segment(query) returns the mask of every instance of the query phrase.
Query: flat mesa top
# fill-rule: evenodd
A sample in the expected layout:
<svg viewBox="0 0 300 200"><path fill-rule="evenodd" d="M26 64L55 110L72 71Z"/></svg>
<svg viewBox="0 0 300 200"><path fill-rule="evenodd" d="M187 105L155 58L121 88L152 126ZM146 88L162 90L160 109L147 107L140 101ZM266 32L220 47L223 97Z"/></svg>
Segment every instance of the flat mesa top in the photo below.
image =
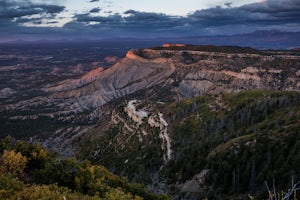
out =
<svg viewBox="0 0 300 200"><path fill-rule="evenodd" d="M247 53L252 54L269 55L281 53L279 54L286 54L284 53L290 54L290 53L298 55L300 53L299 49L283 50L260 50L253 48L249 47L231 46L224 46L204 45L199 45L179 44L172 44L166 43L168 44L163 44L162 46L158 46L150 48L148 49L157 50L161 50L182 51L203 51L210 52L231 53Z"/></svg>

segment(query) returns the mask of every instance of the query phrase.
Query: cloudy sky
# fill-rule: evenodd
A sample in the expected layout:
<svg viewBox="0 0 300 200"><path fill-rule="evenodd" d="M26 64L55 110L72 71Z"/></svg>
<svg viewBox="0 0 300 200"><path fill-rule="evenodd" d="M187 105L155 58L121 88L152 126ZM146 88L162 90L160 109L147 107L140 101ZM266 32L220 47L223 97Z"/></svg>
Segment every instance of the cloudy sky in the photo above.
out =
<svg viewBox="0 0 300 200"><path fill-rule="evenodd" d="M0 42L21 39L25 40L56 39L82 39L127 38L125 37L138 38L175 37L193 36L214 35L227 35L245 33L261 30L300 31L300 0L125 0L16 0L0 0Z"/></svg>

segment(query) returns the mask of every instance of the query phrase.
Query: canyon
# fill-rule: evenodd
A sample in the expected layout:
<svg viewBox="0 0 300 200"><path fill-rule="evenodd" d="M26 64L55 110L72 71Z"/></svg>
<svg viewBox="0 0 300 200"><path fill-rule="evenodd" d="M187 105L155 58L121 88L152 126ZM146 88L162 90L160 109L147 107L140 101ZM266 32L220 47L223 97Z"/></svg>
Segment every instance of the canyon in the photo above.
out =
<svg viewBox="0 0 300 200"><path fill-rule="evenodd" d="M0 97L5 101L0 105L1 121L7 134L14 135L16 125L21 129L22 137L30 141L41 143L45 148L57 151L67 156L75 156L80 159L88 159L94 163L103 165L119 175L144 184L150 189L156 192L166 192L179 199L183 193L186 199L197 199L205 189L205 177L210 176L216 169L214 165L215 159L225 151L242 152L239 146L252 148L251 144L256 144L254 136L257 132L257 138L261 137L258 130L265 131L264 120L272 120L275 115L285 110L290 115L281 127L293 136L292 128L298 129L300 77L300 52L296 50L258 50L250 48L227 46L199 46L176 44L166 44L161 47L128 50L125 57L108 68L96 67L86 74L43 84L37 89L31 98L8 100L19 93L8 87L1 89ZM283 137L279 127L275 134L278 138ZM29 124L34 124L34 130L26 128ZM202 157L191 157L198 152ZM258 112L264 116L259 118L255 116ZM201 148L208 144L207 151ZM212 157L208 156L212 152L217 152ZM239 169L234 168L235 177ZM202 161L208 164L197 163ZM291 111L289 106L293 106ZM191 188L195 184L199 184Z"/></svg>

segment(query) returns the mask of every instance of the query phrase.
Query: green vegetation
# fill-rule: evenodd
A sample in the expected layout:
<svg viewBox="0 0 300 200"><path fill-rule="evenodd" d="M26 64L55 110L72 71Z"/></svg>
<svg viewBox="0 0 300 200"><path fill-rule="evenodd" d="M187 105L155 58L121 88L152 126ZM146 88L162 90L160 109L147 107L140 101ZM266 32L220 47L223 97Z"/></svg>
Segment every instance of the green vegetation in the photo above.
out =
<svg viewBox="0 0 300 200"><path fill-rule="evenodd" d="M110 169L115 173L121 176L125 176L130 180L141 183L152 183L153 172L158 170L163 164L163 153L161 147L161 142L159 138L159 128L151 127L143 127L148 134L143 136L143 141L139 141L139 136L136 129L134 133L129 132L124 126L117 124L118 125L113 125L100 137L96 140L81 143L82 147L87 152L81 152L81 158L86 158L93 163L102 165ZM117 108L120 116L126 119L127 114L124 113L122 105ZM126 123L131 124L129 119ZM92 152L97 152L97 154L91 153ZM139 176L135 176L138 172Z"/></svg>
<svg viewBox="0 0 300 200"><path fill-rule="evenodd" d="M246 91L235 94L228 94L216 97L199 97L170 104L165 111L173 122L171 128L174 153L174 159L165 168L165 176L171 184L179 180L183 183L205 169L209 169L209 175L206 179L205 187L203 186L202 194L194 194L198 197L207 196L211 199L232 199L247 198L247 194L252 193L257 200L268 196L264 186L264 181L270 182L275 178L276 186L282 190L286 190L290 185L290 179L293 175L296 180L300 179L300 103L300 93L294 92L275 92L259 90L257 91Z"/></svg>
<svg viewBox="0 0 300 200"><path fill-rule="evenodd" d="M260 51L253 48L248 47L230 46L222 46L204 45L188 45L184 46L179 46L161 47L154 47L150 49L157 50L163 50L182 51L201 51L212 52L231 53L242 53L261 54L266 54L262 51Z"/></svg>
<svg viewBox="0 0 300 200"><path fill-rule="evenodd" d="M104 199L113 200L122 199L126 200L133 199L137 200L146 199L170 199L166 196L162 195L157 195L148 191L144 186L137 184L130 183L125 179L112 174L108 170L101 166L91 165L89 161L80 162L73 158L64 158L54 153L48 152L40 146L27 143L23 141L16 141L10 137L0 140L0 149L2 153L0 160L0 199L26 199L30 200L39 199L87 199L92 200Z"/></svg>
<svg viewBox="0 0 300 200"><path fill-rule="evenodd" d="M149 184L154 188L164 190L174 194L179 198L202 199L250 199L268 199L268 191L265 186L265 182L270 183L274 181L274 186L279 192L288 190L291 186L291 176L297 182L300 178L300 93L258 90L230 94L210 95L193 98L167 104L149 104L155 113L161 112L169 124L168 133L171 138L172 157L170 161L164 162L163 157L162 142L159 136L159 128L151 127L146 123L137 126L127 115L124 111L124 104L119 104L113 112L125 122L113 124L98 138L86 138L80 142L81 158L87 158L91 161L80 162L73 158L64 158L54 153L47 152L41 146L29 144L8 137L0 141L0 152L2 152L0 160L0 198L7 199L52 199L65 197L67 199L168 199L168 197L151 193L142 185L130 183L127 179L118 177L123 176L140 183ZM208 171L203 182L199 182L198 191L190 192L184 190L180 187L204 171ZM101 164L120 176L113 175L105 167L90 164ZM139 135L140 129L148 134ZM129 131L125 124L129 126L134 131ZM294 195L299 199L300 191Z"/></svg>
<svg viewBox="0 0 300 200"><path fill-rule="evenodd" d="M64 126L65 125L60 123L62 122L58 122L55 120L51 119L47 117L43 117L36 119L27 119L23 120L11 119L6 119L2 118L2 116L8 114L6 113L4 114L0 112L0 129L3 133L0 133L1 138L4 138L6 135L3 134L11 135L16 138L28 139L33 136L38 135L45 130L45 126L47 128L44 134L52 134L59 127ZM24 113L19 112L17 113L10 113L11 116L23 114L28 115L32 114L28 112L28 113L24 112ZM37 113L31 113L34 115Z"/></svg>
<svg viewBox="0 0 300 200"><path fill-rule="evenodd" d="M137 135L128 135L122 125L113 126L88 150L93 153L92 148L97 147L96 151L100 153L96 156L90 155L89 159L95 163L101 164L113 170L117 174L129 177L130 180L134 180L144 184L156 184L162 182L168 184L172 193L179 194L183 198L202 199L206 197L210 199L247 199L249 194L258 199L266 198L268 194L264 185L265 181L271 182L275 178L277 189L285 191L290 187L290 179L293 175L296 181L300 179L300 137L300 92L286 92L258 90L229 94L223 94L215 96L206 95L164 105L157 107L169 123L168 133L172 138L171 142L173 154L172 159L165 164L162 159L161 142L155 129L149 129L145 124L142 128L151 134L143 137L143 142L138 142ZM177 183L185 183L204 170L209 170L204 183L200 184L201 191L192 193L180 192L180 187L173 186ZM126 119L122 106L117 110L119 115ZM126 151L122 150L122 144L126 144ZM150 179L154 175L158 175L158 179ZM98 151L100 149L107 149L104 151Z"/></svg>

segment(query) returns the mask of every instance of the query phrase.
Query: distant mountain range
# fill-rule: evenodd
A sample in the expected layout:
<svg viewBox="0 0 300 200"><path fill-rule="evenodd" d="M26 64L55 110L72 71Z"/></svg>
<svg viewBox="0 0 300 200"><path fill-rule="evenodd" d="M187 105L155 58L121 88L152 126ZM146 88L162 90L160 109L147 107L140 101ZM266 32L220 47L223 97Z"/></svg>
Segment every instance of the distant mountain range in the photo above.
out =
<svg viewBox="0 0 300 200"><path fill-rule="evenodd" d="M211 45L234 45L247 47L251 47L261 49L292 49L300 47L300 32L287 32L271 30L269 31L261 30L263 31L256 31L251 33L231 35L221 35L184 37L180 37L172 38L166 37L146 39L136 38L122 38L98 39L86 39L82 38L62 40L38 40L34 41L18 40L7 42L9 44L17 44L40 43L98 43L113 43L117 42L122 43L129 43L131 47L138 48L142 48L148 46L152 46L159 45L163 43L181 43L188 44Z"/></svg>
<svg viewBox="0 0 300 200"><path fill-rule="evenodd" d="M178 42L198 44L224 45L232 45L245 46L252 47L260 49L291 49L300 47L300 32L292 32L270 31L256 31L251 33L234 35L226 36L222 35L214 36L202 36L196 37L178 38L170 39L170 42Z"/></svg>

